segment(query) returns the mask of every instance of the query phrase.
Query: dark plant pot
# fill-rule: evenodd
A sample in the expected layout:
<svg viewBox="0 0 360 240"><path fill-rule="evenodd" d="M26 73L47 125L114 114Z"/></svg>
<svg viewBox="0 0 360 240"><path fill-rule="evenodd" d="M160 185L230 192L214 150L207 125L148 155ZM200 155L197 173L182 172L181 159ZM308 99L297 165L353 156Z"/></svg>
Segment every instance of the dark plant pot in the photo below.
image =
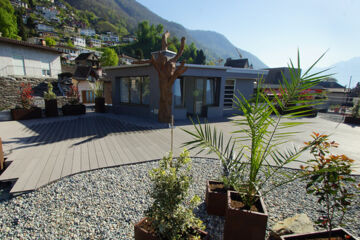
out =
<svg viewBox="0 0 360 240"><path fill-rule="evenodd" d="M67 104L62 107L62 111L64 116L73 115L79 115L84 114L86 113L86 109L85 105L81 104L77 104L71 105L72 104Z"/></svg>
<svg viewBox="0 0 360 240"><path fill-rule="evenodd" d="M360 125L360 118L350 117L345 117L344 122L345 123L351 124Z"/></svg>
<svg viewBox="0 0 360 240"><path fill-rule="evenodd" d="M105 98L103 97L96 97L95 100L95 112L100 113L104 113L106 111L105 106Z"/></svg>
<svg viewBox="0 0 360 240"><path fill-rule="evenodd" d="M58 112L57 101L56 99L51 99L49 100L45 100L45 113L46 117L56 117L58 116Z"/></svg>
<svg viewBox="0 0 360 240"><path fill-rule="evenodd" d="M224 186L223 182L211 180L207 182L206 189L206 193L205 200L207 213L210 215L223 216L225 216L227 204L227 189L224 188Z"/></svg>
<svg viewBox="0 0 360 240"><path fill-rule="evenodd" d="M146 217L142 219L139 222L134 225L134 236L135 240L159 240L159 239L147 230L143 228L143 225L146 224L147 219ZM201 239L206 240L208 239L208 233L204 231L200 230L195 230L200 234L201 238Z"/></svg>
<svg viewBox="0 0 360 240"><path fill-rule="evenodd" d="M41 118L42 116L42 112L41 108L37 107L33 107L29 109L21 108L11 109L11 115L13 120L23 120L37 118Z"/></svg>
<svg viewBox="0 0 360 240"><path fill-rule="evenodd" d="M328 231L318 231L320 232L315 232L303 234L293 234L281 236L281 239L284 240L305 240L310 239L308 240L315 239L313 240L320 239L328 239ZM350 240L357 240L359 239L354 237L344 229L342 228L336 228L331 231L331 237L337 240L337 239ZM347 238L345 237L348 236Z"/></svg>
<svg viewBox="0 0 360 240"><path fill-rule="evenodd" d="M268 215L265 205L261 196L257 196L260 198L255 204L259 212L248 210L233 208L231 205L232 201L236 200L241 201L241 197L239 193L234 191L228 191L227 196L228 196L226 214L224 228L224 240L236 240L240 239L253 240L264 240L265 238Z"/></svg>

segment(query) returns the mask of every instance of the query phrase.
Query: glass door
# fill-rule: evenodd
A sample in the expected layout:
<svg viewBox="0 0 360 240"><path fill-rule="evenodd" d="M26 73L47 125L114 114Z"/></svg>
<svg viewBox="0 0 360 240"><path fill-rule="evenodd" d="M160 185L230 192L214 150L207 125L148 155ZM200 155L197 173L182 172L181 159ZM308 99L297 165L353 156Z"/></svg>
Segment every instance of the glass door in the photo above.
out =
<svg viewBox="0 0 360 240"><path fill-rule="evenodd" d="M193 92L194 100L194 113L197 115L202 115L202 111L204 94L204 87L205 79L198 78L200 79L195 79L195 87Z"/></svg>

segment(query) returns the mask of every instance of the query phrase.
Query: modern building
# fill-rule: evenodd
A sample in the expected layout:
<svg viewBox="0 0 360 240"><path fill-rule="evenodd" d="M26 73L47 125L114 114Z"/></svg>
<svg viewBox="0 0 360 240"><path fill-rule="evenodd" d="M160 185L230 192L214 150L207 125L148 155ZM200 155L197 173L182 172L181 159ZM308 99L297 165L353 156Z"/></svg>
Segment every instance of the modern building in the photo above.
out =
<svg viewBox="0 0 360 240"><path fill-rule="evenodd" d="M116 35L110 32L105 33L107 34L101 34L100 37L102 41L107 42L119 43L119 37Z"/></svg>
<svg viewBox="0 0 360 240"><path fill-rule="evenodd" d="M80 37L74 37L73 39L73 43L75 46L82 47L86 47L86 40L84 38Z"/></svg>
<svg viewBox="0 0 360 240"><path fill-rule="evenodd" d="M61 73L61 66L60 57L61 53L55 49L41 45L37 45L26 42L0 37L0 76L7 76L11 75L16 76L43 77L57 77L58 74Z"/></svg>
<svg viewBox="0 0 360 240"><path fill-rule="evenodd" d="M130 65L135 61L136 61L140 60L126 55L124 54L122 54L118 56L119 60L119 61L118 65Z"/></svg>
<svg viewBox="0 0 360 240"><path fill-rule="evenodd" d="M44 24L37 24L36 29L37 27L37 31L53 32L54 31L54 27Z"/></svg>
<svg viewBox="0 0 360 240"><path fill-rule="evenodd" d="M217 66L186 64L188 68L186 72L176 80L173 86L173 114L175 120L185 119L189 116L195 116L196 115L208 118L217 118L237 112L233 105L232 98L236 95L243 94L247 99L253 94L254 84L262 75L266 75L268 71ZM133 65L125 65L105 68L104 70L108 79L112 81L112 99L113 109L115 113L125 113L150 118L157 119L160 95L158 73L151 64L135 64Z"/></svg>
<svg viewBox="0 0 360 240"><path fill-rule="evenodd" d="M95 30L93 29L84 28L86 29L82 28L81 28L80 27L79 32L81 35L90 36L95 36L96 34Z"/></svg>
<svg viewBox="0 0 360 240"><path fill-rule="evenodd" d="M102 45L102 41L99 39L91 38L90 41L90 47L100 48Z"/></svg>

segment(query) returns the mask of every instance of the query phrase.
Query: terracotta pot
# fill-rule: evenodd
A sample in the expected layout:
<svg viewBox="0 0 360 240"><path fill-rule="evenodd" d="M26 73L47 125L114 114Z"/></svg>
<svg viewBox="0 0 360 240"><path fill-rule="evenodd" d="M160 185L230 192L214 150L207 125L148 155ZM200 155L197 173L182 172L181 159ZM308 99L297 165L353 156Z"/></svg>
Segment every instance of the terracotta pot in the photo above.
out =
<svg viewBox="0 0 360 240"><path fill-rule="evenodd" d="M145 229L143 227L144 224L146 224L147 219L146 217L142 219L139 222L134 225L134 234L135 240L159 240L158 238L151 233ZM195 230L200 234L201 238L201 239L206 240L208 239L208 233L204 231L200 230Z"/></svg>
<svg viewBox="0 0 360 240"><path fill-rule="evenodd" d="M353 124L358 125L360 125L360 118L350 117L345 117L344 122L345 123Z"/></svg>
<svg viewBox="0 0 360 240"><path fill-rule="evenodd" d="M205 200L207 213L210 215L223 216L225 216L227 204L227 189L224 188L224 186L223 182L212 180L208 180L210 181L207 181L206 189L206 193Z"/></svg>
<svg viewBox="0 0 360 240"><path fill-rule="evenodd" d="M315 232L303 234L293 234L281 236L281 239L284 240L296 240L315 239L313 240L320 239L328 239L328 231L318 231L320 232ZM332 235L331 233L332 238L335 237L339 237L345 240L359 240L359 239L354 237L344 229L342 228L336 228L332 230ZM347 234L348 238L344 238ZM333 238L336 239L338 238Z"/></svg>
<svg viewBox="0 0 360 240"><path fill-rule="evenodd" d="M42 116L42 112L41 108L35 107L33 107L29 109L21 108L11 109L11 115L13 120L23 120L37 118L41 118Z"/></svg>
<svg viewBox="0 0 360 240"><path fill-rule="evenodd" d="M62 107L62 111L64 116L71 115L77 115L84 114L86 113L86 109L85 105L81 104L76 104L70 105L72 104L67 104Z"/></svg>
<svg viewBox="0 0 360 240"><path fill-rule="evenodd" d="M95 100L95 112L100 113L104 113L105 111L105 98L103 97L96 97Z"/></svg>
<svg viewBox="0 0 360 240"><path fill-rule="evenodd" d="M46 117L56 117L58 116L58 112L57 101L56 99L51 99L49 100L45 100L45 113Z"/></svg>
<svg viewBox="0 0 360 240"><path fill-rule="evenodd" d="M252 240L264 240L265 238L268 215L265 205L261 196L258 195L259 199L255 204L259 212L254 211L235 208L234 209L231 205L234 200L241 201L241 197L239 193L234 191L228 191L227 196L228 196L226 214L224 228L224 240L237 240L241 239Z"/></svg>

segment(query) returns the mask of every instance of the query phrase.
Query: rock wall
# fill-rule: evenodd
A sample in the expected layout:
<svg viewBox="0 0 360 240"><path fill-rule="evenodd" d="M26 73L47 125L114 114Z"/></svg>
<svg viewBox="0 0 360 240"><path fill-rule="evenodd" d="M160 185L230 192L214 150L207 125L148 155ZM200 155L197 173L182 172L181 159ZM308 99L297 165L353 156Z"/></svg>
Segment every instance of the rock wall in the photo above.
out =
<svg viewBox="0 0 360 240"><path fill-rule="evenodd" d="M0 77L0 110L9 109L13 108L18 105L18 106L22 106L21 105L19 94L20 86L21 83L26 83L24 84L30 83L34 91L34 104L39 107L44 108L43 92L47 90L47 85L50 81L53 85L54 89L54 93L57 94L58 103L58 107L62 107L66 102L66 98L62 96L62 95L57 85L57 78L39 78L17 77L13 77L7 76L9 77Z"/></svg>

